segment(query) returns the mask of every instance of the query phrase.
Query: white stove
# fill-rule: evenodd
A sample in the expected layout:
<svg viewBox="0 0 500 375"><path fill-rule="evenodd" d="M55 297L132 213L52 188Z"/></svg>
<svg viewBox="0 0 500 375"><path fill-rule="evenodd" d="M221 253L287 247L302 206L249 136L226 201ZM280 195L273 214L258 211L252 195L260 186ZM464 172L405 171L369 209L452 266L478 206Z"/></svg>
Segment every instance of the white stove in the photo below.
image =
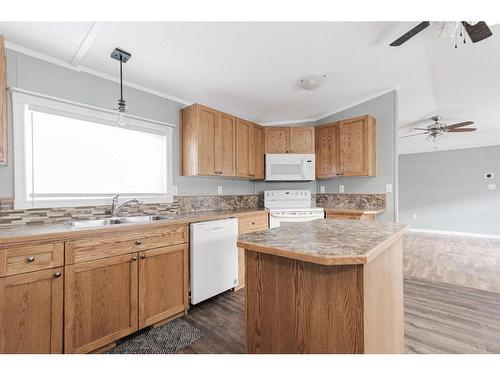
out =
<svg viewBox="0 0 500 375"><path fill-rule="evenodd" d="M278 227L282 224L292 222L301 222L315 220L324 218L324 209L317 207L311 207L311 192L308 190L273 190L264 192L264 205L269 211L269 227L272 228Z"/></svg>

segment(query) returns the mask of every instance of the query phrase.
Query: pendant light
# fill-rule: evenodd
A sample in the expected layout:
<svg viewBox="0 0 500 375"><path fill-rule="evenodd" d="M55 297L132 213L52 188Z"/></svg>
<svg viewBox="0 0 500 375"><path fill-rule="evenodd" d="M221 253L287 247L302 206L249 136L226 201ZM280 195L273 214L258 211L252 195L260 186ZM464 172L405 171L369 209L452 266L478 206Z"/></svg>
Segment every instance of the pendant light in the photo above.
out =
<svg viewBox="0 0 500 375"><path fill-rule="evenodd" d="M130 59L131 55L130 53L123 50L119 48L115 48L115 50L111 53L111 57L116 60L120 61L120 98L117 103L117 107L115 109L118 113L117 117L117 121L118 125L123 127L126 126L126 119L127 109L126 102L123 98L123 74L122 69L123 63L125 63Z"/></svg>

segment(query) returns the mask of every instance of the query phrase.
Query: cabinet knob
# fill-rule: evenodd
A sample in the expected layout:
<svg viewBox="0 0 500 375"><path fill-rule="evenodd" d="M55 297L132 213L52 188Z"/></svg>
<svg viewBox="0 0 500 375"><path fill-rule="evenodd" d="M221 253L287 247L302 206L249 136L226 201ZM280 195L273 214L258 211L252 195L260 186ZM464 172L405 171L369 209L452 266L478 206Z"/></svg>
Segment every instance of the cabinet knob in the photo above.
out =
<svg viewBox="0 0 500 375"><path fill-rule="evenodd" d="M141 259L145 259L146 257L146 255L142 254L140 257Z"/></svg>
<svg viewBox="0 0 500 375"><path fill-rule="evenodd" d="M223 171L218 171L220 172L218 173L222 175L223 173Z"/></svg>
<svg viewBox="0 0 500 375"><path fill-rule="evenodd" d="M132 259L132 261L137 261L138 257L137 256L133 256Z"/></svg>
<svg viewBox="0 0 500 375"><path fill-rule="evenodd" d="M60 272L56 272L52 275L56 278L57 278L61 276L63 274Z"/></svg>
<svg viewBox="0 0 500 375"><path fill-rule="evenodd" d="M26 259L26 261L30 263L35 261L35 257L33 256L28 256Z"/></svg>
<svg viewBox="0 0 500 375"><path fill-rule="evenodd" d="M142 240L136 240L135 243L137 245L141 245L142 244Z"/></svg>

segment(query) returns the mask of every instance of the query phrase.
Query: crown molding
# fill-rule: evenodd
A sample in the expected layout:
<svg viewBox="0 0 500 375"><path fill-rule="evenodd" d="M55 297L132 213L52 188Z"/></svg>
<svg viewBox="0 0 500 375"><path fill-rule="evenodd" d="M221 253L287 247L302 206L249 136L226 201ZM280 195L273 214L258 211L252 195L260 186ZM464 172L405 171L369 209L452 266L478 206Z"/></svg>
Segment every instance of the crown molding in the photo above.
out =
<svg viewBox="0 0 500 375"><path fill-rule="evenodd" d="M267 126L275 126L292 124L296 124L310 122L314 122L314 123L318 120L316 119L311 118L309 119L301 119L285 121L271 122L258 123L260 124L258 125Z"/></svg>
<svg viewBox="0 0 500 375"><path fill-rule="evenodd" d="M5 48L10 50L54 64L77 72L81 72L85 73L114 82L119 83L119 78L109 74L105 73L80 65L73 65L60 59L56 58L50 56L16 44L5 40ZM157 96L174 101L181 104L188 105L194 104L192 103L194 102L179 98L160 91L152 89L130 81L124 80L123 84L128 87L133 88Z"/></svg>

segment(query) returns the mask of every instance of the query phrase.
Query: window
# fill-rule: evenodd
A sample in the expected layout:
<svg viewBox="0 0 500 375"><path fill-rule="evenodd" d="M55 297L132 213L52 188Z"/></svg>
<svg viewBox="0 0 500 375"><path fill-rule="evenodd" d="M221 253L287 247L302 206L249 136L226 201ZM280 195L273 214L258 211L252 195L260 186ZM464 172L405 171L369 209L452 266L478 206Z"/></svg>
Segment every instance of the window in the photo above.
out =
<svg viewBox="0 0 500 375"><path fill-rule="evenodd" d="M136 197L146 202L172 202L171 180L172 128L149 120L131 117L125 128L117 126L113 111L101 110L82 105L54 100L18 92L13 93L15 173L15 206L19 208L42 207L79 206L109 204L111 197L118 193L131 197Z"/></svg>

